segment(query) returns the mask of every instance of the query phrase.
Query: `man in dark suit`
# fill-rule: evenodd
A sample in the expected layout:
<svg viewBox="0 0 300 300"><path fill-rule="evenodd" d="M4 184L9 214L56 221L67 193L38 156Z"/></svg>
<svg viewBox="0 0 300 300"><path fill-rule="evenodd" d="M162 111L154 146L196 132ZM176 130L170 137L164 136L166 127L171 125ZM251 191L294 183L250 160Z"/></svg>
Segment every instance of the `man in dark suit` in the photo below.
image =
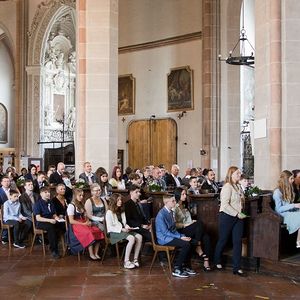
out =
<svg viewBox="0 0 300 300"><path fill-rule="evenodd" d="M176 229L175 219L173 209L175 208L176 202L175 198L171 195L166 195L163 200L165 205L158 213L155 222L155 226L157 241L160 245L173 246L180 249L179 253L176 258L172 275L177 277L186 278L190 275L194 275L197 273L191 269L191 238L187 237L183 234L179 233Z"/></svg>
<svg viewBox="0 0 300 300"><path fill-rule="evenodd" d="M42 171L39 171L37 174L37 180L36 178L33 182L33 192L37 194L39 194L41 188L48 185L47 181L45 180L46 176L46 173Z"/></svg>
<svg viewBox="0 0 300 300"><path fill-rule="evenodd" d="M38 194L34 192L34 188L32 180L28 179L25 182L24 187L25 191L23 192L19 198L19 200L21 208L21 213L24 217L28 218L25 221L27 228L31 229L32 227L32 220L33 206L35 202L39 199L39 194ZM22 239L26 237L25 233Z"/></svg>
<svg viewBox="0 0 300 300"><path fill-rule="evenodd" d="M206 169L205 173L203 170L203 175L205 176L205 180L202 184L201 186L201 190L206 192L207 193L218 193L219 191L219 187L217 183L215 181L215 174L213 170L211 169Z"/></svg>
<svg viewBox="0 0 300 300"><path fill-rule="evenodd" d="M141 234L143 237L144 241L151 241L150 227L149 222L146 218L141 205L139 202L140 195L141 195L140 191L140 187L136 185L132 185L129 187L130 195L130 200L128 200L125 204L125 212L127 223L130 227L134 228L138 228L134 230L134 231Z"/></svg>
<svg viewBox="0 0 300 300"><path fill-rule="evenodd" d="M10 180L8 176L3 176L1 180L0 195L0 207L9 199L10 185ZM8 234L7 230L3 230L2 235L2 244L7 244L8 242Z"/></svg>
<svg viewBox="0 0 300 300"><path fill-rule="evenodd" d="M180 187L182 185L182 181L180 177L178 176L179 172L179 166L175 164L171 166L171 173L166 175L165 181L168 188L173 187L173 188Z"/></svg>
<svg viewBox="0 0 300 300"><path fill-rule="evenodd" d="M57 171L51 174L49 179L49 183L55 185L62 183L64 183L62 177L62 175L65 169L65 164L63 162L59 162L57 166Z"/></svg>
<svg viewBox="0 0 300 300"><path fill-rule="evenodd" d="M87 184L92 185L90 184L96 183L96 176L92 171L92 167L90 162L85 162L84 165L84 172L79 175L79 179L80 179L84 180Z"/></svg>
<svg viewBox="0 0 300 300"><path fill-rule="evenodd" d="M3 176L1 180L0 195L0 205L1 207L4 203L4 202L8 200L9 196L10 184L10 180L8 176Z"/></svg>

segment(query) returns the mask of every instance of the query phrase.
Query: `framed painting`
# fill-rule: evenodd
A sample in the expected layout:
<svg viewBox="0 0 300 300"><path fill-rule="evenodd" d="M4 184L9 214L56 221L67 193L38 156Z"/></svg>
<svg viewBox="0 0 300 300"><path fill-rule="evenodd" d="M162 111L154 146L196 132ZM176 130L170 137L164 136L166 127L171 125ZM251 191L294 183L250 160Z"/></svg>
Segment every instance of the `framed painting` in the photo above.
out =
<svg viewBox="0 0 300 300"><path fill-rule="evenodd" d="M178 111L194 110L193 87L193 72L188 65L183 67L175 68L171 69L171 70L167 77L168 101L168 105L167 112Z"/></svg>
<svg viewBox="0 0 300 300"><path fill-rule="evenodd" d="M135 114L135 78L131 75L133 74L126 74L128 75L123 75L119 76L118 81L118 115L128 115Z"/></svg>
<svg viewBox="0 0 300 300"><path fill-rule="evenodd" d="M0 144L4 144L8 143L8 113L6 108L1 102L0 105Z"/></svg>
<svg viewBox="0 0 300 300"><path fill-rule="evenodd" d="M29 157L28 160L28 166L31 166L29 165L34 164L36 167L38 172L39 171L43 170L43 159L41 158L35 158Z"/></svg>

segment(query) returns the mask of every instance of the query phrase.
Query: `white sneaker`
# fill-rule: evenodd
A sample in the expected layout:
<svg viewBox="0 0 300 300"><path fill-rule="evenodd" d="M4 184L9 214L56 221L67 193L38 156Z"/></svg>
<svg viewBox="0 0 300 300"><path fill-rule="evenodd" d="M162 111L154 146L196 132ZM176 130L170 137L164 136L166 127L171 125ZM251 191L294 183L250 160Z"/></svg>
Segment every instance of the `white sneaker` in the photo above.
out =
<svg viewBox="0 0 300 300"><path fill-rule="evenodd" d="M129 261L126 261L124 264L124 268L127 269L131 269L135 268L135 264Z"/></svg>
<svg viewBox="0 0 300 300"><path fill-rule="evenodd" d="M296 244L296 248L300 248L300 241L297 241Z"/></svg>
<svg viewBox="0 0 300 300"><path fill-rule="evenodd" d="M24 245L20 243L13 243L13 246L16 248L20 248L21 249L25 248L25 245Z"/></svg>
<svg viewBox="0 0 300 300"><path fill-rule="evenodd" d="M135 266L135 267L139 268L137 267L140 267L138 260L135 259L133 263Z"/></svg>

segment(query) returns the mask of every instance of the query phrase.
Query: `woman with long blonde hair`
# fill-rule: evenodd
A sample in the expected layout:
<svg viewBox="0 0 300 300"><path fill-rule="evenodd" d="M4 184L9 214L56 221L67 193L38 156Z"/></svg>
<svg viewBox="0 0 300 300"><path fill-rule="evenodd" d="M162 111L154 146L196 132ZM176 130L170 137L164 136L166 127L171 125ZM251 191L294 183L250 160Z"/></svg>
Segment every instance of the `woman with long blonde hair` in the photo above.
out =
<svg viewBox="0 0 300 300"><path fill-rule="evenodd" d="M293 185L294 178L293 173L287 170L283 170L278 181L277 187L273 193L273 199L275 202L275 208L276 212L282 216L284 220L282 221L287 225L287 229L289 232L289 234L293 234L294 232L298 231L296 245L297 248L300 248L300 203L294 203L294 193L292 183Z"/></svg>
<svg viewBox="0 0 300 300"><path fill-rule="evenodd" d="M232 259L233 261L233 274L241 276L246 276L241 267L242 239L244 222L243 219L247 216L242 212L244 204L244 193L239 183L241 176L241 172L238 167L232 166L228 169L225 181L225 183L221 191L220 198L221 202L219 218L219 237L215 251L214 260L217 270L222 270L223 268L221 261L222 253L229 237L232 233L233 253Z"/></svg>

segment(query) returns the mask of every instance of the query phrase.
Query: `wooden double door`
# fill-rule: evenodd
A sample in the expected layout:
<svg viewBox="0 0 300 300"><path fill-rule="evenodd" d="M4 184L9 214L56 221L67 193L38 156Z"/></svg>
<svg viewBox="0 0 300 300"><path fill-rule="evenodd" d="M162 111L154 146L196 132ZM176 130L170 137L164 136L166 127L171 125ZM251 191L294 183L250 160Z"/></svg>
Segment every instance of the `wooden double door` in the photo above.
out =
<svg viewBox="0 0 300 300"><path fill-rule="evenodd" d="M158 119L138 120L130 123L128 129L128 165L134 168L142 168L148 165L152 165L156 166L160 164L164 164L166 168L170 170L172 164L177 163L177 125L175 120L169 118L167 119Z"/></svg>

